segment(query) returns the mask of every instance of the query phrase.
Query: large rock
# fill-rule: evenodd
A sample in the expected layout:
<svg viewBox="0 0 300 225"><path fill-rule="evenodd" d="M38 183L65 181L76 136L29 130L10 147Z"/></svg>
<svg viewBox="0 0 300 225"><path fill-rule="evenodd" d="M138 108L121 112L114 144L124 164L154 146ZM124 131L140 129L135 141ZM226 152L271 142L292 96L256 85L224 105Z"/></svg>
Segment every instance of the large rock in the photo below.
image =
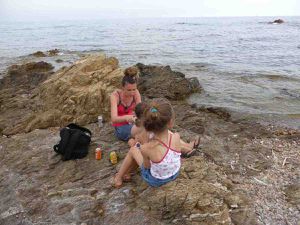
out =
<svg viewBox="0 0 300 225"><path fill-rule="evenodd" d="M133 182L127 183L120 189L111 188L110 179L116 171L116 166L110 164L108 160L110 150L116 151L121 160L126 153L127 145L114 139L112 126L106 122L100 131L96 124L92 124L87 127L93 132L92 144L88 156L82 159L63 162L55 154L52 147L59 140L57 128L36 130L28 133L15 135L10 138L0 137L0 175L4 179L0 179L0 193L2 197L0 204L0 224L17 224L21 219L26 224L39 224L46 221L50 224L79 224L83 223L92 224L130 224L134 225L143 224L230 224L238 215L240 220L234 224L255 224L255 216L245 193L233 190L234 185L226 176L222 168L207 160L202 156L194 157L183 161L180 176L174 181L160 188L152 188L143 182L139 174L133 175ZM100 144L103 149L103 160L94 160L94 150Z"/></svg>
<svg viewBox="0 0 300 225"><path fill-rule="evenodd" d="M32 98L35 104L33 111L25 120L11 127L4 129L3 134L10 134L30 131L36 128L45 128L53 126L63 126L70 122L74 122L82 125L96 121L98 115L103 114L107 115L110 109L109 102L109 97L112 91L118 87L123 73L121 68L119 68L118 60L112 57L107 59L104 54L86 57L78 61L73 65L67 68L63 68L57 72L35 90Z"/></svg>
<svg viewBox="0 0 300 225"><path fill-rule="evenodd" d="M239 212L241 216L241 220L234 224L241 224L241 221L247 221L247 224L255 224L255 216L252 209L248 208L249 201L244 193L235 193L230 190L233 186L232 182L222 175L222 170L215 165L206 161L203 157L198 157L183 161L182 167L180 175L176 180L165 185L160 188L148 188L139 195L139 199L137 207L151 212L152 215L170 223L179 219L183 222L190 221L191 223L208 224L230 224L233 222L230 214Z"/></svg>
<svg viewBox="0 0 300 225"><path fill-rule="evenodd" d="M37 128L45 128L55 126L63 126L70 122L74 122L83 125L96 121L99 114L104 115L105 119L109 119L110 105L109 99L110 95L115 89L120 87L123 72L118 63L117 59L112 57L108 58L103 54L89 56L78 61L73 65L69 67L61 69L40 85L26 100L22 100L22 108L27 108L26 101L30 103L30 112L22 114L22 119L19 118L13 122L5 125L6 120L0 121L0 127L4 134L9 135L22 132L28 132ZM138 64L141 76L139 80L139 88L143 96L147 98L160 97L165 97L171 100L180 100L194 92L199 92L201 88L198 80L194 78L186 79L182 73L172 71L170 67L153 66L149 66Z"/></svg>
<svg viewBox="0 0 300 225"><path fill-rule="evenodd" d="M195 78L191 78L187 79L183 73L177 72L171 70L170 66L151 66L138 63L140 64L135 65L140 69L139 89L143 96L147 96L149 98L153 98L164 97L170 100L183 100L192 93L197 92L201 92L201 87L199 81Z"/></svg>
<svg viewBox="0 0 300 225"><path fill-rule="evenodd" d="M42 61L38 62L32 62L21 65L13 65L8 68L8 70L7 74L4 78L0 80L0 89L13 88L19 89L20 88L33 88L48 78L54 68L52 65L46 62Z"/></svg>
<svg viewBox="0 0 300 225"><path fill-rule="evenodd" d="M40 62L34 62L28 63L21 65L14 65L8 68L7 72L4 77L4 78L0 80L0 132L8 127L13 127L22 121L28 115L33 112L32 110L35 105L35 101L31 99L31 91L35 88L41 83L47 79L53 72L53 66L50 64L42 61Z"/></svg>

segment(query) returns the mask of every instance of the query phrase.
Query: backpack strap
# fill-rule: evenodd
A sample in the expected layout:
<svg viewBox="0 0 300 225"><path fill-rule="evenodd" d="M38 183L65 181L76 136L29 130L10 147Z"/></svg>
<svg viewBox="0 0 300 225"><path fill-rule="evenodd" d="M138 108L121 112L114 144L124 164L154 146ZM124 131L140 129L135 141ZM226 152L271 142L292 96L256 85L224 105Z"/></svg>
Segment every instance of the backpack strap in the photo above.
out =
<svg viewBox="0 0 300 225"><path fill-rule="evenodd" d="M77 129L82 131L89 134L86 135L91 136L92 134L92 132L88 129L84 127L82 127L74 123L72 123L66 126L71 129Z"/></svg>

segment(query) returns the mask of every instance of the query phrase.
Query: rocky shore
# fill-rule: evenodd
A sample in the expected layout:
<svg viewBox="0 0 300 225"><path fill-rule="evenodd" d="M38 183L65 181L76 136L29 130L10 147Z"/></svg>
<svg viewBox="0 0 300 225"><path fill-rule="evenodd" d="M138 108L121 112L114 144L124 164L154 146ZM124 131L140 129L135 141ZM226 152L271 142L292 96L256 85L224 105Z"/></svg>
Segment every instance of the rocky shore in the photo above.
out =
<svg viewBox="0 0 300 225"><path fill-rule="evenodd" d="M176 125L174 130L180 132L183 139L188 140L197 134L202 136L202 149L197 155L188 159L184 159L180 175L176 180L160 188L149 188L141 179L137 171L131 182L125 183L121 189L111 188L110 179L117 170L128 149L127 144L116 140L113 135L113 129L109 122L109 95L119 85L122 72L117 59L103 55L91 55L83 58L69 67L62 68L54 73L52 65L41 62L13 66L8 69L6 75L0 82L0 195L0 224L81 224L130 224L134 225L143 224L241 224L290 224L297 225L300 221L300 170L300 131L232 120L228 112L214 108L200 108L186 103L185 99L193 93L204 91L196 78L187 79L183 73L173 71L169 66L153 66L136 64L140 71L139 88L144 99L159 97L166 97L173 103L176 114ZM59 128L71 122L75 122L91 129L93 134L89 155L84 159L62 162L51 148L59 139ZM111 165L108 160L108 153L113 150L117 151L120 158L118 166ZM98 161L94 159L94 151L97 145L102 145L104 151L102 160ZM103 114L105 118L104 127L100 129L96 124L98 114Z"/></svg>

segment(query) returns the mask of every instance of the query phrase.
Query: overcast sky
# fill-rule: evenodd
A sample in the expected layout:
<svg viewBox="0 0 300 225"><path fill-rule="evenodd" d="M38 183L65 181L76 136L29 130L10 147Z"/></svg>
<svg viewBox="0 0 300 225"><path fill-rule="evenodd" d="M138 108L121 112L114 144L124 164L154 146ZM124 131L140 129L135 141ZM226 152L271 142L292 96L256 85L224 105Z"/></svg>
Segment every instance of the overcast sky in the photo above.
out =
<svg viewBox="0 0 300 225"><path fill-rule="evenodd" d="M91 0L0 0L0 20L53 20L76 19L80 20L85 19L108 18L146 17L186 17L221 16L300 16L300 0L180 0Z"/></svg>

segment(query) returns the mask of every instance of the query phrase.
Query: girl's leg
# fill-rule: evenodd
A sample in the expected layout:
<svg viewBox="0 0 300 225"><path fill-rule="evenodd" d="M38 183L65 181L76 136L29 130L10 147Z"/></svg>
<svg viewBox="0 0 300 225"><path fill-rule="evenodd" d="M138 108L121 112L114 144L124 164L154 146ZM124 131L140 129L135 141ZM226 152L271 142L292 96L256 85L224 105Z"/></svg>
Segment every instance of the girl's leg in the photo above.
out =
<svg viewBox="0 0 300 225"><path fill-rule="evenodd" d="M123 161L119 171L118 172L115 176L114 179L115 187L120 187L122 184L122 178L136 163L140 166L142 165L143 161L143 157L139 149L135 147L132 147L127 154L124 160Z"/></svg>
<svg viewBox="0 0 300 225"><path fill-rule="evenodd" d="M137 163L135 162L137 161L134 161L130 168L129 168L127 172L123 177L123 181L125 181L129 182L131 179L131 173L137 169L139 167Z"/></svg>

